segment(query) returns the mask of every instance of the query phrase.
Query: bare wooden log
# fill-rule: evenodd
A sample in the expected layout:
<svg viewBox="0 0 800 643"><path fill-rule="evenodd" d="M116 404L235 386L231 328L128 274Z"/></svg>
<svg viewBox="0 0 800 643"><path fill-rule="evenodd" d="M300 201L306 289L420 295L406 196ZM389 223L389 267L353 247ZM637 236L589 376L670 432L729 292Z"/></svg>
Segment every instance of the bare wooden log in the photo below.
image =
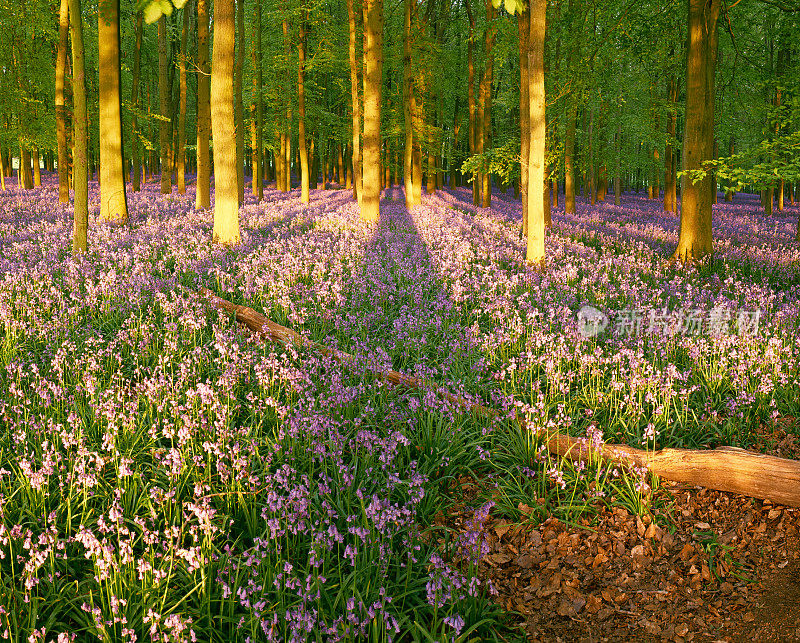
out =
<svg viewBox="0 0 800 643"><path fill-rule="evenodd" d="M667 449L648 451L622 445L603 444L598 449L586 439L556 433L542 436L549 452L574 461L600 460L630 466L645 467L654 474L665 479L748 496L800 508L800 462L726 446L711 450ZM202 289L201 293L213 307L228 312L253 331L276 343L306 348L335 359L344 364L359 366L358 361L352 355L316 343L291 330L272 321L250 308L237 305L219 297L207 289ZM369 369L377 378L408 389L431 390L454 405L488 419L500 418L502 414L498 411L478 404L474 404L439 387L415 377L389 370ZM518 415L517 419L523 427L528 428L526 420Z"/></svg>

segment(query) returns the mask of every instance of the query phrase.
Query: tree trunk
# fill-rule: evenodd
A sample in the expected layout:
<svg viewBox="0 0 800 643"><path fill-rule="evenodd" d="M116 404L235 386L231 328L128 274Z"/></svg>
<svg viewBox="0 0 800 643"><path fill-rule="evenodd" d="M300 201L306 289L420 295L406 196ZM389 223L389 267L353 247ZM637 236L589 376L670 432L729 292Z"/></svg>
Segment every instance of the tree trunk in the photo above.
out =
<svg viewBox="0 0 800 643"><path fill-rule="evenodd" d="M105 0L99 4L98 16L99 66L99 111L101 196L100 219L117 223L127 223L128 214L124 179L122 133L120 79L119 0Z"/></svg>
<svg viewBox="0 0 800 643"><path fill-rule="evenodd" d="M487 154L492 148L491 110L492 104L493 66L494 55L493 51L496 34L496 28L494 24L494 8L491 0L486 1L486 13L487 27L485 35L485 49L486 63L482 81L484 98L483 104L482 139L482 151ZM488 170L482 175L481 195L482 207L487 208L491 207L491 174Z"/></svg>
<svg viewBox="0 0 800 643"><path fill-rule="evenodd" d="M300 27L298 47L298 144L300 159L301 183L301 202L306 204L310 202L309 181L309 171L308 156L306 144L305 101L305 69L306 47L306 15L301 22Z"/></svg>
<svg viewBox="0 0 800 643"><path fill-rule="evenodd" d="M614 205L620 205L621 201L621 186L622 182L621 173L622 127L622 102L620 101L618 118L617 119L617 129L615 137L615 147L616 165L614 179Z"/></svg>
<svg viewBox="0 0 800 643"><path fill-rule="evenodd" d="M41 187L41 179L40 156L39 151L37 147L34 147L31 154L33 167L33 183L34 187Z"/></svg>
<svg viewBox="0 0 800 643"><path fill-rule="evenodd" d="M76 255L87 250L88 213L88 168L87 164L88 142L88 133L83 36L81 0L69 0L69 17L72 46L74 133L74 145L73 168L74 190L73 241L73 254Z"/></svg>
<svg viewBox="0 0 800 643"><path fill-rule="evenodd" d="M383 0L363 0L364 28L364 116L363 177L361 207L361 217L367 221L378 221L380 212L379 207L381 191L381 106L382 68Z"/></svg>
<svg viewBox="0 0 800 643"><path fill-rule="evenodd" d="M528 220L526 260L532 263L543 263L545 258L545 221L544 202L545 152L546 129L544 64L546 21L546 0L530 0L529 55L528 71L529 77L529 117L530 137L528 187Z"/></svg>
<svg viewBox="0 0 800 643"><path fill-rule="evenodd" d="M468 100L469 122L469 154L472 156L478 153L478 124L479 120L476 108L475 85L475 70L474 51L475 29L475 18L472 12L471 7L470 0L465 0L465 4L468 15L469 23L468 50ZM473 174L471 178L473 201L473 205L477 207L480 203L480 188L477 175Z"/></svg>
<svg viewBox="0 0 800 643"><path fill-rule="evenodd" d="M349 57L350 69L352 116L352 162L354 177L353 189L354 197L360 204L362 199L362 178L361 145L360 135L361 131L361 106L359 94L359 68L357 60L357 15L353 5L353 0L347 0L347 5L349 24Z"/></svg>
<svg viewBox="0 0 800 643"><path fill-rule="evenodd" d="M263 197L263 172L262 168L263 148L263 112L261 88L263 84L261 31L262 31L262 15L261 2L256 2L254 23L253 27L254 35L251 45L251 57L253 72L253 84L251 114L252 184L252 193L260 203Z"/></svg>
<svg viewBox="0 0 800 643"><path fill-rule="evenodd" d="M58 40L56 67L55 86L54 90L55 98L56 134L58 150L59 196L59 203L69 203L69 168L67 141L67 113L64 93L68 42L69 20L69 7L68 0L60 0Z"/></svg>
<svg viewBox="0 0 800 643"><path fill-rule="evenodd" d="M172 190L171 185L171 170L169 162L169 154L171 123L171 115L169 91L167 38L166 31L166 16L162 15L158 21L159 67L159 112L163 120L159 120L159 135L161 166L161 194L170 194Z"/></svg>
<svg viewBox="0 0 800 643"><path fill-rule="evenodd" d="M528 67L529 49L530 10L526 10L518 15L519 60L520 72L520 130L521 134L520 173L520 193L522 205L522 237L527 239L528 217L528 202L527 198L529 149L530 143L530 128L529 73Z"/></svg>
<svg viewBox="0 0 800 643"><path fill-rule="evenodd" d="M403 62L403 105L404 129L403 177L406 209L410 212L414 205L413 174L413 134L412 105L413 79L411 63L411 26L412 0L404 0Z"/></svg>
<svg viewBox="0 0 800 643"><path fill-rule="evenodd" d="M734 192L732 184L729 184L725 192L725 202L732 202L733 200ZM731 135L729 139L729 151L728 149L729 156L733 156L735 152L735 144L734 137Z"/></svg>
<svg viewBox="0 0 800 643"><path fill-rule="evenodd" d="M574 161L575 141L577 114L577 97L568 97L567 119L565 130L564 166L565 172L565 214L575 214L576 209L575 200L575 184Z"/></svg>
<svg viewBox="0 0 800 643"><path fill-rule="evenodd" d="M672 143L676 136L677 108L677 82L674 76L669 79L667 86L667 91L669 110L667 118L667 141L665 146L664 169L664 210L675 214L677 209L676 190L676 167L675 156Z"/></svg>
<svg viewBox="0 0 800 643"><path fill-rule="evenodd" d="M197 179L195 207L199 210L210 207L210 187L211 165L209 140L210 136L210 109L209 46L209 13L208 4L210 0L197 0L197 159Z"/></svg>
<svg viewBox="0 0 800 643"><path fill-rule="evenodd" d="M179 194L186 194L185 180L186 166L186 122L187 100L187 81L186 68L189 13L190 5L186 4L183 10L183 20L181 38L181 49L179 61L179 109L177 155L177 181Z"/></svg>
<svg viewBox="0 0 800 643"><path fill-rule="evenodd" d="M714 106L714 85L718 38L717 25L720 9L720 0L688 0L688 9L687 79L683 153L683 172L701 168L703 162L713 155ZM712 211L710 199L709 177L694 183L684 174L682 178L682 195L679 239L674 258L680 261L687 261L700 258L712 252Z"/></svg>
<svg viewBox="0 0 800 643"><path fill-rule="evenodd" d="M132 188L134 192L140 191L141 187L141 163L139 141L137 128L138 126L137 111L139 107L139 91L141 67L141 48L143 32L143 15L141 11L137 11L136 18L134 61L133 65L132 96L131 102L133 107L133 111L131 121L131 142L133 167L132 176Z"/></svg>
<svg viewBox="0 0 800 643"><path fill-rule="evenodd" d="M244 9L244 0L236 0L236 33L237 37L234 87L235 95L235 121L237 196L237 201L240 206L244 201L244 122L243 99L243 71L245 48Z"/></svg>
<svg viewBox="0 0 800 643"><path fill-rule="evenodd" d="M228 245L238 244L240 240L238 209L237 159L234 99L235 25L234 7L232 2L224 2L216 1L214 5L214 32L211 83L211 93L214 97L211 106L211 114L214 137L214 156L215 198L213 242Z"/></svg>

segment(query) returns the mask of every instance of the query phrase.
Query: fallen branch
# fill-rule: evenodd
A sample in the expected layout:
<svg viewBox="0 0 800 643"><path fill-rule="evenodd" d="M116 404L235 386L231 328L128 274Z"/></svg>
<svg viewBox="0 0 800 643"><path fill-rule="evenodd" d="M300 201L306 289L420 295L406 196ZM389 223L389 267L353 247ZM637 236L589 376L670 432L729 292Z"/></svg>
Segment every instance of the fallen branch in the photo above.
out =
<svg viewBox="0 0 800 643"><path fill-rule="evenodd" d="M657 451L647 451L626 446L605 444L597 450L585 439L558 433L544 437L549 452L574 461L585 461L598 458L610 462L647 468L654 474L669 480L697 485L722 491L737 493L790 506L800 507L800 462L726 446L711 450L665 449ZM237 305L219 297L207 289L200 290L213 307L228 312L251 330L276 343L306 348L334 359L344 364L358 366L358 361L350 354L318 344L246 307ZM372 373L379 379L412 390L431 390L449 402L484 418L492 419L502 417L501 412L468 401L418 378L394 371L372 369ZM524 418L517 418L522 425L526 426Z"/></svg>

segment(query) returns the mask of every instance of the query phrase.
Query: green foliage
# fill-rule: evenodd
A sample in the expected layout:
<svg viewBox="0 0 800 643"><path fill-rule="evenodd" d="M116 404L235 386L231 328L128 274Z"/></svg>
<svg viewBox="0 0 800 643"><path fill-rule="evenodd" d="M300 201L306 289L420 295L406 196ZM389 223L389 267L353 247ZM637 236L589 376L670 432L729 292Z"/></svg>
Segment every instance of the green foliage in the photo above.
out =
<svg viewBox="0 0 800 643"><path fill-rule="evenodd" d="M151 24L159 20L162 15L171 16L173 8L182 9L188 0L138 0L137 8L144 12L144 19L147 24Z"/></svg>

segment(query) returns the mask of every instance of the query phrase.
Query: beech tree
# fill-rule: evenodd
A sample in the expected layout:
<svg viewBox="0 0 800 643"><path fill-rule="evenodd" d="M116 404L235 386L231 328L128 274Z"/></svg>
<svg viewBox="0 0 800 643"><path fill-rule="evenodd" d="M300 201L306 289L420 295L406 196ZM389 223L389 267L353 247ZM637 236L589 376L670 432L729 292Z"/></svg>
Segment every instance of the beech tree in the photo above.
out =
<svg viewBox="0 0 800 643"><path fill-rule="evenodd" d="M213 242L228 245L238 244L240 240L236 137L234 102L235 19L233 3L216 1L214 5L214 34L211 81L211 116L215 147L214 160L215 194Z"/></svg>

